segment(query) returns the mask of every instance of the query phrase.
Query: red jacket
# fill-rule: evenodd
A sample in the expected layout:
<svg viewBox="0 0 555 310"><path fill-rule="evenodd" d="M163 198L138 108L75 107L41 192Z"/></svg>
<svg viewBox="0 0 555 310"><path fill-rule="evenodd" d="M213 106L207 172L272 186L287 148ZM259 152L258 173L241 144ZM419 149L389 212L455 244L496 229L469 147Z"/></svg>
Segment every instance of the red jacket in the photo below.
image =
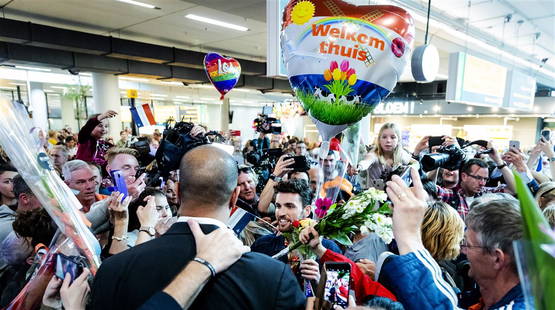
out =
<svg viewBox="0 0 555 310"><path fill-rule="evenodd" d="M320 263L331 262L348 262L351 266L351 288L354 290L357 303L363 302L366 297L370 295L384 297L388 298L394 301L398 300L391 292L378 282L374 281L360 270L358 266L353 261L342 255L329 250L328 249L320 259Z"/></svg>

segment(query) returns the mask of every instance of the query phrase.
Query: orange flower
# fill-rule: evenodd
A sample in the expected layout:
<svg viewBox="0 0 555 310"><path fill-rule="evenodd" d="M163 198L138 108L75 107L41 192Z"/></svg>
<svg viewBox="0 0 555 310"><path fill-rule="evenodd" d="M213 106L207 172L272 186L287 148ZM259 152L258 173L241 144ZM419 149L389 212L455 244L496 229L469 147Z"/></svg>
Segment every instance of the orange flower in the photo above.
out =
<svg viewBox="0 0 555 310"><path fill-rule="evenodd" d="M332 75L331 71L328 69L327 68L324 72L324 78L326 81L330 81L333 78Z"/></svg>

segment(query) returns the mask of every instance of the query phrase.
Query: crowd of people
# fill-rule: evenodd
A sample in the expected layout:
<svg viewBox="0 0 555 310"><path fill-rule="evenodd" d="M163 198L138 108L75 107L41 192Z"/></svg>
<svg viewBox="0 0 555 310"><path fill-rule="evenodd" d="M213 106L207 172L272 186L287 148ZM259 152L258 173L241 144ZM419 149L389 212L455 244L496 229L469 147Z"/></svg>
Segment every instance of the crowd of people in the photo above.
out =
<svg viewBox="0 0 555 310"><path fill-rule="evenodd" d="M399 128L393 123L383 124L373 145L361 146L358 163L347 162L340 154L341 135L332 140L329 151L322 156L318 143L282 135L262 133L242 146L238 138L222 132L220 142L234 146L233 154L211 144L195 146L180 159L179 168L159 178L145 168L144 157L153 159L166 138L159 130L148 136L133 136L131 130L123 130L116 142L106 134L109 121L117 112L108 111L94 116L75 134L69 129L48 132L44 145L57 172L79 201L79 207L102 248L102 264L95 276L86 268L78 275L53 276L43 294L42 305L44 309L288 309L313 309L317 290L327 262L344 262L350 267L349 300L349 309L524 309L524 294L518 274L513 243L523 237L523 222L516 193L513 173L518 173L526 182L551 226L555 227L555 155L552 139L541 138L532 150L510 148L502 152L491 145L468 146L454 137L442 136L439 144L431 143L434 137L424 137L412 151L402 146ZM8 306L30 279L56 235L57 226L6 156L2 156L0 171L0 307ZM278 258L271 258L289 245L285 236L299 219L316 218L315 205L318 198L333 196L341 204L371 187L386 191L391 206L394 240L388 244L373 231L357 231L350 235L351 247L322 236L310 225L301 232L300 240L312 249L314 257L307 258L294 251ZM230 229L230 216L240 210L253 217L238 230ZM120 171L126 184L127 197L115 189L111 171ZM428 171L424 171L422 162L437 154L445 159ZM199 138L207 133L207 129L195 124L187 135ZM297 158L305 157L306 166L300 168Z"/></svg>

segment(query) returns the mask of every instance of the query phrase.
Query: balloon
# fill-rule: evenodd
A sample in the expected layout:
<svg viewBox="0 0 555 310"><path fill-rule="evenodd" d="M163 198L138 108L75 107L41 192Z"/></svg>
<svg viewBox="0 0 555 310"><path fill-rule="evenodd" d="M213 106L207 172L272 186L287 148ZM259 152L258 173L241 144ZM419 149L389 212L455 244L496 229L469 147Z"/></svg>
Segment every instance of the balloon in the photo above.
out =
<svg viewBox="0 0 555 310"><path fill-rule="evenodd" d="M412 17L405 10L398 7L386 5L371 5L357 6L338 0L290 0L284 11L281 37L283 56L290 83L297 96L315 122L325 140L361 119L373 110L376 105L389 94L396 84L410 56L414 39L414 25ZM326 125L333 126L326 129Z"/></svg>
<svg viewBox="0 0 555 310"><path fill-rule="evenodd" d="M223 100L224 96L236 85L241 73L241 67L238 61L230 57L224 57L217 53L208 53L204 59L205 70L209 79L211 82L221 95L220 99Z"/></svg>

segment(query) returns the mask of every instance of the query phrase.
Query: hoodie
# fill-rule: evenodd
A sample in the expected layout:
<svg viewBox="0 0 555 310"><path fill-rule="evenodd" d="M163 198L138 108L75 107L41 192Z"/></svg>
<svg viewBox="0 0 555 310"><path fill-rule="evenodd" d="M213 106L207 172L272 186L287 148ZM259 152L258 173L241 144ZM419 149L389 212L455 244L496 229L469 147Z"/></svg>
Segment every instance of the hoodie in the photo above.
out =
<svg viewBox="0 0 555 310"><path fill-rule="evenodd" d="M15 220L15 218L16 212L11 209L11 208L4 204L0 206L0 245L3 241L13 230L12 224Z"/></svg>

